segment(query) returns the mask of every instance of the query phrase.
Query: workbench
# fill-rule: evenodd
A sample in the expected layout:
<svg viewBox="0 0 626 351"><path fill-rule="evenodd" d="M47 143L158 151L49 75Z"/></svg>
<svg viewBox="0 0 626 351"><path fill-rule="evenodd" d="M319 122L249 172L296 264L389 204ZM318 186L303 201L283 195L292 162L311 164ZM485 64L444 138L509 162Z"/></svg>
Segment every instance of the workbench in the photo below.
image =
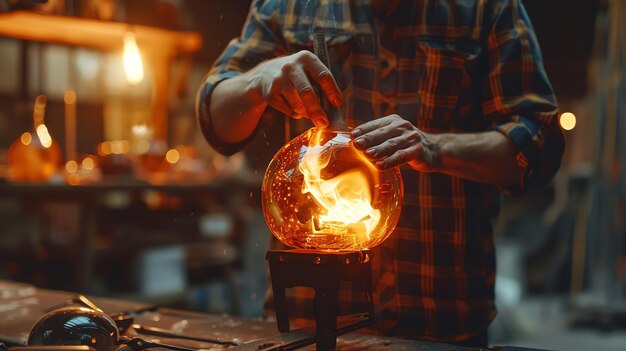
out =
<svg viewBox="0 0 626 351"><path fill-rule="evenodd" d="M267 345L276 345L292 343L296 340L306 340L314 335L314 331L304 329L286 333L278 333L275 322L271 321L201 313L164 308L140 303L96 297L88 297L107 314L121 313L134 316L135 329L130 329L133 335L127 335L161 343L206 350L264 350ZM63 305L76 296L76 293L39 289L31 285L0 280L0 341L9 346L25 345L32 326L46 311ZM337 350L357 350L361 351L378 350L452 351L470 351L475 349L443 344L374 336L355 331L338 337ZM531 350L505 346L489 348L493 351L514 351ZM151 332L164 330L171 332L173 337L165 337ZM314 346L305 346L301 349L314 350Z"/></svg>

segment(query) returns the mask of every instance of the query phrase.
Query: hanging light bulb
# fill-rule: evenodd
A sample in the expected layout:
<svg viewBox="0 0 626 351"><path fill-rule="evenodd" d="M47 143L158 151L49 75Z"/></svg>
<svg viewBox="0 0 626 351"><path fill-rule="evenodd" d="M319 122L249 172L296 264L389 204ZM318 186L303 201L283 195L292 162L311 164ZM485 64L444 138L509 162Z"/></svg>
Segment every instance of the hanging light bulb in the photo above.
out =
<svg viewBox="0 0 626 351"><path fill-rule="evenodd" d="M123 59L125 72L127 80L129 83L134 85L140 83L143 79L144 75L140 52L133 32L130 31L125 34L124 39L124 46Z"/></svg>

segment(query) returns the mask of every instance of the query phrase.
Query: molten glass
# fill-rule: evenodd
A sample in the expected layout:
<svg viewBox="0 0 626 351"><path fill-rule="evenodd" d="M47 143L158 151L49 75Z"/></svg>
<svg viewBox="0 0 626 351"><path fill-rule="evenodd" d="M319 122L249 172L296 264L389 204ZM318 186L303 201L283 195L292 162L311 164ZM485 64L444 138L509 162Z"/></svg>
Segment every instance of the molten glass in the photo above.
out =
<svg viewBox="0 0 626 351"><path fill-rule="evenodd" d="M396 226L400 213L403 194L403 186L399 169L380 171L359 151L354 148L348 132L312 128L294 139L277 152L264 175L262 190L262 202L265 219L274 236L286 245L296 248L324 250L360 250L373 247L383 242Z"/></svg>

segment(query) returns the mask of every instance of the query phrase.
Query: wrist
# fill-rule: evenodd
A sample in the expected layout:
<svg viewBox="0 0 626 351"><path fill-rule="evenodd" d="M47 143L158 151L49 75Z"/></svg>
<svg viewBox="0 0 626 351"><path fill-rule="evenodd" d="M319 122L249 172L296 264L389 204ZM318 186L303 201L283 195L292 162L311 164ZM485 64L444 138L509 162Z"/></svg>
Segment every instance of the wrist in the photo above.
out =
<svg viewBox="0 0 626 351"><path fill-rule="evenodd" d="M445 159L444 151L446 143L446 134L431 134L420 131L421 140L420 141L420 150L415 159L408 164L417 171L429 173L432 172L442 172L444 167L444 157Z"/></svg>
<svg viewBox="0 0 626 351"><path fill-rule="evenodd" d="M444 160L446 156L447 148L447 138L445 134L434 134L424 133L426 141L425 143L425 153L428 154L428 164L430 172L442 172L444 167Z"/></svg>

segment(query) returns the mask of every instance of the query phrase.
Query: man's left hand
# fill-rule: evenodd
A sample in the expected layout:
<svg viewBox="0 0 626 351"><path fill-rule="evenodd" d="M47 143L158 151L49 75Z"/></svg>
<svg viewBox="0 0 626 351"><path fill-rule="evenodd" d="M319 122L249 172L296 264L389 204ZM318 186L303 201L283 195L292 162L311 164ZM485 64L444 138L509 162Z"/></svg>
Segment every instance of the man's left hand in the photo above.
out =
<svg viewBox="0 0 626 351"><path fill-rule="evenodd" d="M351 132L356 148L362 150L367 157L375 164L378 169L384 170L408 163L413 169L424 172L431 172L437 169L439 162L439 151L435 142L436 136L421 131L412 124L398 115L394 114L360 125Z"/></svg>

